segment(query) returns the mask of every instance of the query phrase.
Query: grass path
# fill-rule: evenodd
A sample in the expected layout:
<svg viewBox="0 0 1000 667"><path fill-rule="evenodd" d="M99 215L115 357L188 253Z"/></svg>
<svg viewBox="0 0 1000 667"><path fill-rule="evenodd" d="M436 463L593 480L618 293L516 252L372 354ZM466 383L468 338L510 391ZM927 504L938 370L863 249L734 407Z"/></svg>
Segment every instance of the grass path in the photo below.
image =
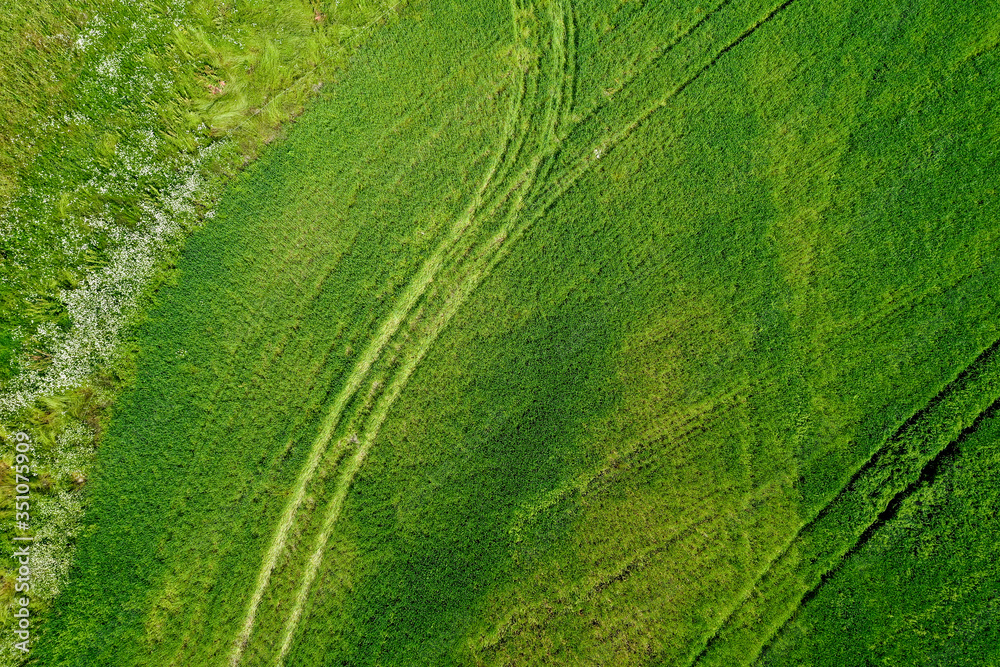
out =
<svg viewBox="0 0 1000 667"><path fill-rule="evenodd" d="M448 235L423 264L417 274L401 295L374 337L363 351L322 423L319 432L310 449L310 453L296 481L293 492L273 534L272 540L257 577L253 593L249 602L240 631L234 642L229 660L232 667L240 664L245 649L253 632L258 609L280 555L285 549L289 532L303 503L308 485L315 475L337 427L341 422L344 409L355 395L391 340L440 271L463 237L478 218L477 211L500 166L509 155L513 137L513 122L520 113L521 97L517 96L512 104L503 143L467 210L453 225ZM356 453L351 462L358 467L363 458ZM346 438L338 444L338 452L346 446Z"/></svg>
<svg viewBox="0 0 1000 667"><path fill-rule="evenodd" d="M445 328L467 297L471 294L500 259L501 253L494 253L492 257L484 253L487 265L479 270L472 270L459 287L450 293L444 307L432 318L424 319L428 324L427 331L414 341L413 349L406 354L398 372L392 383L381 396L365 428L359 436L359 442L354 452L341 471L333 498L328 505L322 527L309 560L309 564L298 591L293 609L287 620L277 664L281 664L290 647L313 582L323 561L323 555L334 525L339 517L347 494L356 476L375 441L390 409L407 384L410 378L440 333ZM495 238L496 246L503 245L503 237L499 235Z"/></svg>
<svg viewBox="0 0 1000 667"><path fill-rule="evenodd" d="M345 407L357 392L375 363L408 314L442 267L442 259L472 223L476 202L474 202L463 216L457 220L448 236L422 266L417 275L404 291L374 337L361 354L358 361L323 421L318 435L311 446L309 456L295 484L294 490L278 525L257 579L255 588L230 658L230 665L238 665L253 628L257 610L280 554L285 546L288 532L303 501L306 489L326 451ZM495 164L485 178L476 199L489 184L495 170Z"/></svg>
<svg viewBox="0 0 1000 667"><path fill-rule="evenodd" d="M278 558L285 546L288 532L304 499L306 487L313 477L339 423L345 407L361 386L386 346L442 267L442 258L473 221L474 204L454 225L449 236L423 265L417 275L403 293L374 337L364 350L321 425L320 430L310 449L309 457L296 481L293 493L283 513L260 571L240 633L236 640L230 660L231 665L238 665L253 628L256 612ZM493 173L492 169L487 175L481 190L487 186Z"/></svg>
<svg viewBox="0 0 1000 667"><path fill-rule="evenodd" d="M361 356L322 425L280 521L263 564L239 635L234 643L229 665L239 665L254 628L257 610L288 540L288 535L305 498L307 486L316 475L337 426L341 423L344 411L405 321L414 329L423 322L426 328L412 343L390 385L378 397L376 407L362 432L353 438L341 440L332 460L337 462L343 449L352 442L358 444L343 466L287 621L275 663L280 664L289 650L312 585L322 563L322 555L352 483L390 409L432 344L465 300L500 261L537 215L518 226L518 214L546 155L554 151L558 121L566 116L561 94L554 105L547 102L537 71L527 74L513 102L501 147L465 214L453 226L451 232L421 268ZM564 80L570 71L566 61L568 34L561 3L554 5L551 23L555 56L550 87L562 91L573 86ZM485 212L479 210L499 171L502 177L511 172L521 157L523 148L534 139L537 144L513 184L496 192ZM503 212L507 222L475 248L461 241L481 222ZM413 309L442 272L453 274L432 291L444 298L437 312L428 316L423 308ZM533 138L526 132L516 133L517 126L530 129L529 118L541 106L544 110L541 139ZM535 95L527 110L523 104L523 92L534 89ZM369 395L380 393L375 380ZM518 8L514 6L515 26Z"/></svg>

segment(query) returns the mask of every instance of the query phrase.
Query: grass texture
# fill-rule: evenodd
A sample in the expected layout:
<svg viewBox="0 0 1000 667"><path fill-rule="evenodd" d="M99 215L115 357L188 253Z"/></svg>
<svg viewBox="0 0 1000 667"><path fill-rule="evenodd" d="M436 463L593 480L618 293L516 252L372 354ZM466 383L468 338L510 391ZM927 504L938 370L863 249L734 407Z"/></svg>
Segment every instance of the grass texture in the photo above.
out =
<svg viewBox="0 0 1000 667"><path fill-rule="evenodd" d="M887 597L844 595L874 561L894 576L927 567L932 553L886 542L894 529L917 543L961 526L967 543L985 545L988 534L965 519L996 505L978 467L965 474L955 453L976 443L988 453L1000 389L996 196L998 33L986 6L817 0L648 3L478 0L415 4L356 53L344 78L229 187L212 222L189 238L175 285L165 287L136 340L140 351L135 387L123 397L104 442L77 566L33 656L44 665L796 664L827 659L810 641L837 642L844 604L869 618L852 630L886 655L896 650L880 624ZM975 646L992 645L975 592L945 602L941 588L922 587L899 613L944 626L957 608L974 621L954 629ZM928 470L944 470L963 489L924 522L911 508L932 487ZM995 562L970 553L969 570L995 579Z"/></svg>

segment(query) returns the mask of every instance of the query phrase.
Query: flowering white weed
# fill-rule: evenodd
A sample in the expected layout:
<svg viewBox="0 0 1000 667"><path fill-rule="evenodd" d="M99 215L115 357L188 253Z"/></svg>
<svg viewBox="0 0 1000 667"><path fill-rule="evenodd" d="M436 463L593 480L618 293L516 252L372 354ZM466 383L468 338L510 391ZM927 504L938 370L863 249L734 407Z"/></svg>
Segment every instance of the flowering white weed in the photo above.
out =
<svg viewBox="0 0 1000 667"><path fill-rule="evenodd" d="M74 45L77 50L85 51L92 45L100 42L104 35L103 30L105 23L104 19L99 15L95 15L89 22L88 28L79 35Z"/></svg>
<svg viewBox="0 0 1000 667"><path fill-rule="evenodd" d="M34 503L35 521L39 527L32 545L31 563L32 567L32 583L35 597L50 600L56 596L66 582L73 559L76 539L80 531L83 508L78 495L65 491L49 496L38 496Z"/></svg>
<svg viewBox="0 0 1000 667"><path fill-rule="evenodd" d="M97 67L97 72L100 76L111 79L118 78L120 71L121 59L120 55L105 57Z"/></svg>
<svg viewBox="0 0 1000 667"><path fill-rule="evenodd" d="M205 181L200 175L201 164L215 148L206 148L174 177L159 206L148 203L141 205L145 217L135 230L99 218L91 220L95 227L106 229L116 244L106 265L86 275L77 288L62 291L61 297L73 325L66 333L53 323L39 325L35 334L36 340L52 352L51 364L42 369L22 368L9 387L0 393L0 417L10 417L42 396L58 394L81 385L99 368L114 361L124 333L137 314L141 299L162 258L182 241L183 229L198 223L196 203L210 197L204 190ZM140 173L156 168L151 162L156 152L134 153L126 170ZM68 255L83 252L87 247L85 235L69 232L63 240ZM110 172L108 177L117 177L116 172Z"/></svg>

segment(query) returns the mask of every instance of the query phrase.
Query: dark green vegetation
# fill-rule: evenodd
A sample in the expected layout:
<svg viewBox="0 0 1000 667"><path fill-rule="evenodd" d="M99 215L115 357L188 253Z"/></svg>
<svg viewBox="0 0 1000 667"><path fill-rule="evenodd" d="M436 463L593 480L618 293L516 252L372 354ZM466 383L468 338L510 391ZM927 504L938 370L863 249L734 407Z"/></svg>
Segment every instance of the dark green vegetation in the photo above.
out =
<svg viewBox="0 0 1000 667"><path fill-rule="evenodd" d="M926 664L981 665L996 662L1000 638L995 620L998 613L995 590L997 549L997 490L993 480L1000 460L1000 434L994 408L981 428L948 448L934 466L929 467L906 499L883 518L879 528L812 597L799 615L781 631L763 664L859 665L869 663L907 664L916 656ZM864 622L870 618L882 619L878 626Z"/></svg>
<svg viewBox="0 0 1000 667"><path fill-rule="evenodd" d="M957 441L921 477L905 500L893 507L867 541L818 589L799 615L780 633L762 663L771 664L906 664L916 656L925 664L980 665L996 662L1000 636L995 620L1000 611L995 593L998 528L996 508L1000 502L993 480L1000 461L1000 433L995 406L976 431ZM865 622L870 618L882 619L876 626Z"/></svg>
<svg viewBox="0 0 1000 667"><path fill-rule="evenodd" d="M990 407L1000 397L998 213L994 179L999 138L997 29L987 6L836 1L640 3L546 1L507 4L484 1L417 3L357 54L347 77L228 190L214 222L190 238L178 275L141 331L137 385L122 401L103 448L89 524L73 580L33 656L44 665L713 664L835 662L824 646L844 639L840 612L849 606L857 645L844 661L906 654L886 633L894 616L953 631L990 662L992 609L977 591L941 592L963 572L995 582L998 561L963 547L988 548L996 494L985 481L997 436ZM874 565L921 592L906 598L851 591ZM938 509L925 518L915 509L924 497ZM935 571L931 557L956 561Z"/></svg>

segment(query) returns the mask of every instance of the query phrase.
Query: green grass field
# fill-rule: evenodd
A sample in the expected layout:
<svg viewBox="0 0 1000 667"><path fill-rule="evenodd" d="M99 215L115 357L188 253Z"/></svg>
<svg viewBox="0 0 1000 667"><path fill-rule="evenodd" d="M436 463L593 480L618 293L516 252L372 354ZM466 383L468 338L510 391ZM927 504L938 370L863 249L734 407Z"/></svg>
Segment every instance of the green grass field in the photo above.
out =
<svg viewBox="0 0 1000 667"><path fill-rule="evenodd" d="M43 618L67 577L94 466L94 452L110 419L111 405L133 380L136 345L131 339L158 286L169 281L186 234L209 220L223 184L284 132L282 124L297 116L309 99L339 76L356 46L380 24L392 19L401 6L344 0L334 6L302 0L220 2L207 0L167 3L102 0L85 4L38 0L9 7L0 18L0 334L0 433L8 442L19 429L32 434L30 533L35 540L31 598L33 613ZM0 544L8 555L14 550L16 461L12 441L0 458ZM8 557L0 560L0 632L13 633L18 563ZM11 643L0 643L0 666L20 662Z"/></svg>
<svg viewBox="0 0 1000 667"><path fill-rule="evenodd" d="M1000 206L996 197L1000 26L989 5L831 0L660 2L468 0L410 3L398 19L377 29L290 129L227 185L211 221L188 237L175 274L132 335L139 355L133 383L119 398L101 444L74 567L26 665L825 665L996 662L996 493L993 485L1000 392Z"/></svg>

